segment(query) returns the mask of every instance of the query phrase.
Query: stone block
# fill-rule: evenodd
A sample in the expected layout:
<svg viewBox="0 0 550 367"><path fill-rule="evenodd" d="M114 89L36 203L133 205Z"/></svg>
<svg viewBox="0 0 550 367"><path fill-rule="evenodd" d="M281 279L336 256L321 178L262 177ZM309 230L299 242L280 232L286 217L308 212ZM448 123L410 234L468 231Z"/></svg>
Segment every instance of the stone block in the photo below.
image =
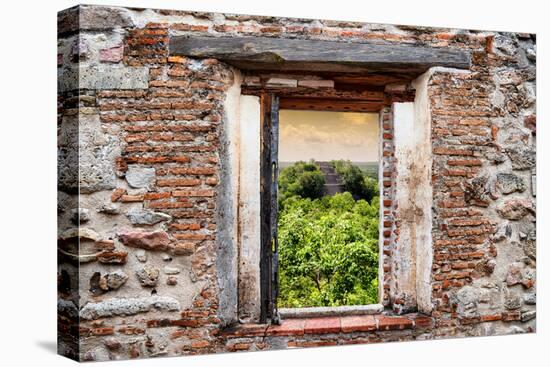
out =
<svg viewBox="0 0 550 367"><path fill-rule="evenodd" d="M84 305L80 312L80 317L85 320L93 320L103 317L107 317L127 315L134 315L140 313L147 312L154 309L164 311L177 311L181 308L179 303L175 298L164 296L150 296L152 297L136 298L114 298L94 303L90 302Z"/></svg>
<svg viewBox="0 0 550 367"><path fill-rule="evenodd" d="M127 214L127 216L132 224L137 225L153 225L159 223L163 221L168 221L172 219L170 215L145 209L139 209L135 208L130 210Z"/></svg>
<svg viewBox="0 0 550 367"><path fill-rule="evenodd" d="M131 187L136 188L150 188L154 184L156 176L154 168L150 168L133 165L129 165L126 174L126 180Z"/></svg>
<svg viewBox="0 0 550 367"><path fill-rule="evenodd" d="M166 250L170 242L169 238L166 232L160 231L153 232L129 232L119 233L118 236L120 240L125 246L144 249L154 251L162 251Z"/></svg>
<svg viewBox="0 0 550 367"><path fill-rule="evenodd" d="M513 199L505 202L499 205L496 210L500 216L506 219L513 220L519 220L525 217L529 214L535 214L535 208L534 204L531 200L523 199Z"/></svg>
<svg viewBox="0 0 550 367"><path fill-rule="evenodd" d="M101 62L104 62L117 63L123 60L123 44L112 47L103 49L100 50L99 58Z"/></svg>
<svg viewBox="0 0 550 367"><path fill-rule="evenodd" d="M127 90L140 89L144 89L148 87L149 77L149 70L145 67L133 67L117 66L100 65L96 66L84 66L69 68L58 68L58 92L64 92L79 89L88 89L92 90L107 89L122 89Z"/></svg>
<svg viewBox="0 0 550 367"><path fill-rule="evenodd" d="M134 23L129 13L128 9L112 7L92 6L81 5L79 8L79 28L82 30L107 30L126 27L133 27Z"/></svg>
<svg viewBox="0 0 550 367"><path fill-rule="evenodd" d="M524 180L520 177L512 173L498 173L496 177L496 182L497 186L501 192L505 194L509 194L517 191L521 192L525 191L526 187Z"/></svg>

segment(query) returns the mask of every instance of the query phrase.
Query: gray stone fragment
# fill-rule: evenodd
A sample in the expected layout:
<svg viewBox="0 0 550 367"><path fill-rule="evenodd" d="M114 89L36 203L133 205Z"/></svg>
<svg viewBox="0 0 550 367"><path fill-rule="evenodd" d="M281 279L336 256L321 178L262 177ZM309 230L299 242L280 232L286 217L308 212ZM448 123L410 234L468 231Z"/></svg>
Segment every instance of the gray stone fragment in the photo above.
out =
<svg viewBox="0 0 550 367"><path fill-rule="evenodd" d="M72 238L76 238L87 239L95 242L100 240L101 238L97 232L90 228L84 228L81 227L77 228L71 228L63 232L59 237L60 239L64 240L68 240Z"/></svg>
<svg viewBox="0 0 550 367"><path fill-rule="evenodd" d="M154 168L143 167L134 165L129 165L126 174L126 179L129 185L134 188L147 188L151 187L154 183L156 177Z"/></svg>
<svg viewBox="0 0 550 367"><path fill-rule="evenodd" d="M107 204L103 204L98 210L98 212L104 213L110 215L115 215L120 214L120 209L118 205L111 203L105 203Z"/></svg>
<svg viewBox="0 0 550 367"><path fill-rule="evenodd" d="M179 274L181 271L181 269L176 267L172 267L166 266L163 268L163 272L168 275L172 275Z"/></svg>
<svg viewBox="0 0 550 367"><path fill-rule="evenodd" d="M505 154L498 152L489 152L487 153L486 154L486 158L494 164L498 165L506 161L506 157Z"/></svg>
<svg viewBox="0 0 550 367"><path fill-rule="evenodd" d="M138 261L142 262L146 262L147 260L147 254L145 250L140 249L135 252L135 257L136 257Z"/></svg>
<svg viewBox="0 0 550 367"><path fill-rule="evenodd" d="M76 224L89 222L90 218L90 213L89 209L83 208L80 208L76 209L72 209L71 212L71 221Z"/></svg>
<svg viewBox="0 0 550 367"><path fill-rule="evenodd" d="M100 272L95 272L92 276L90 280L90 292L95 295L99 295L111 290L115 290L119 288L127 281L128 277L125 273L119 270L117 271L105 274L102 276Z"/></svg>
<svg viewBox="0 0 550 367"><path fill-rule="evenodd" d="M150 265L145 265L144 267L136 271L136 275L141 285L145 287L154 287L158 283L159 273L160 273L158 269Z"/></svg>
<svg viewBox="0 0 550 367"><path fill-rule="evenodd" d="M112 272L105 275L107 287L110 289L108 290L114 290L119 288L127 281L128 277L125 273L119 270L119 271Z"/></svg>
<svg viewBox="0 0 550 367"><path fill-rule="evenodd" d="M525 217L530 214L534 215L536 210L534 204L531 200L523 199L513 199L504 202L499 205L496 209L497 213L502 217L506 219L513 220L519 220Z"/></svg>
<svg viewBox="0 0 550 367"><path fill-rule="evenodd" d="M108 30L118 28L134 27L134 23L128 10L123 8L98 6L94 5L93 6L79 5L79 28L82 30Z"/></svg>
<svg viewBox="0 0 550 367"><path fill-rule="evenodd" d="M279 313L282 319L288 318L302 318L319 317L338 316L343 314L348 315L366 315L379 314L384 310L384 306L380 304L371 304L367 305L356 306L320 307L294 308L280 308Z"/></svg>
<svg viewBox="0 0 550 367"><path fill-rule="evenodd" d="M457 305L457 311L460 317L473 317L478 316L478 311L477 309L479 301L480 296L479 292L476 288L469 286L465 286L459 290L455 293L451 294L450 298L452 303Z"/></svg>
<svg viewBox="0 0 550 367"><path fill-rule="evenodd" d="M494 45L495 49L500 51L507 55L514 55L518 50L517 43L513 39L506 35L501 35L499 34L495 36L494 41Z"/></svg>
<svg viewBox="0 0 550 367"><path fill-rule="evenodd" d="M511 310L519 309L522 305L522 300L519 296L514 294L510 294L505 297L504 306L506 309Z"/></svg>
<svg viewBox="0 0 550 367"><path fill-rule="evenodd" d="M536 317L536 311L534 310L530 311L525 311L521 313L521 321L524 322L530 321Z"/></svg>
<svg viewBox="0 0 550 367"><path fill-rule="evenodd" d="M64 116L61 121L61 125L58 136L57 163L58 187L60 191L78 195L79 163L79 121L77 116ZM58 75L58 82L66 81L62 75Z"/></svg>
<svg viewBox="0 0 550 367"><path fill-rule="evenodd" d="M536 60L536 45L533 45L533 47L527 48L526 51L526 57L531 61L535 62Z"/></svg>
<svg viewBox="0 0 550 367"><path fill-rule="evenodd" d="M144 67L131 67L99 66L97 67L84 67L80 69L79 76L79 84L81 89L144 89L148 88L149 70Z"/></svg>
<svg viewBox="0 0 550 367"><path fill-rule="evenodd" d="M533 228L527 235L523 243L522 244L523 249L526 255L530 258L534 260L536 260L536 230Z"/></svg>
<svg viewBox="0 0 550 367"><path fill-rule="evenodd" d="M492 193L493 182L488 175L483 175L475 178L471 180L465 184L465 200L469 203L476 205L486 206L491 198L493 198Z"/></svg>
<svg viewBox="0 0 550 367"><path fill-rule="evenodd" d="M62 191L58 191L57 195L57 207L58 212L64 212L74 205L78 202L78 197L75 196L71 196L66 193Z"/></svg>
<svg viewBox="0 0 550 367"><path fill-rule="evenodd" d="M160 296L150 296L152 297L138 298L114 298L95 303L88 303L80 310L80 317L86 320L99 319L97 318L106 317L126 315L134 315L138 313L148 312L153 309L169 311L177 311L180 309L180 305L178 301L172 297Z"/></svg>
<svg viewBox="0 0 550 367"><path fill-rule="evenodd" d="M163 213L145 209L133 208L126 214L132 224L137 225L153 225L160 222L164 221L168 221L172 219L170 215Z"/></svg>
<svg viewBox="0 0 550 367"><path fill-rule="evenodd" d="M59 314L61 314L66 315L71 318L75 318L78 317L78 309L74 303L72 301L59 298L57 302L57 310Z"/></svg>
<svg viewBox="0 0 550 367"><path fill-rule="evenodd" d="M103 131L98 115L87 115L81 114L77 116L71 116L63 119L62 125L70 126L74 119L79 124L77 136L79 140L76 154L78 159L76 167L67 166L59 168L61 176L66 177L66 181L63 182L63 186L72 191L79 189L81 193L91 193L96 191L107 190L115 188L116 178L114 169L116 157L120 156L120 146L118 137L107 133ZM71 178L69 173L64 172L72 169L76 170L76 177Z"/></svg>
<svg viewBox="0 0 550 367"><path fill-rule="evenodd" d="M149 72L147 68L143 67L129 67L109 65L101 65L97 66L82 66L78 68L60 68L58 71L58 92L64 92L79 89L88 89L92 90L103 89L124 89L128 90L148 88L149 76Z"/></svg>
<svg viewBox="0 0 550 367"><path fill-rule="evenodd" d="M94 361L99 362L104 361L108 361L110 360L109 353L104 347L100 346L101 347L96 347L89 351L85 352L82 358L85 361Z"/></svg>
<svg viewBox="0 0 550 367"><path fill-rule="evenodd" d="M497 186L501 192L505 194L509 194L517 191L521 192L525 191L526 187L524 180L520 177L512 173L498 173L496 180Z"/></svg>
<svg viewBox="0 0 550 367"><path fill-rule="evenodd" d="M525 304L530 305L535 305L536 303L536 292L531 292L533 293L528 293L524 295L524 300Z"/></svg>
<svg viewBox="0 0 550 367"><path fill-rule="evenodd" d="M521 144L509 147L505 150L510 159L512 164L512 168L518 170L522 170L529 169L535 166L536 162L536 154L535 150L531 147Z"/></svg>
<svg viewBox="0 0 550 367"><path fill-rule="evenodd" d="M496 242L498 242L511 237L512 233L512 228L509 224L505 223L502 223L497 229L495 233L493 234L492 239Z"/></svg>
<svg viewBox="0 0 550 367"><path fill-rule="evenodd" d="M522 328L518 326L514 325L510 327L507 332L509 334L522 334L527 332Z"/></svg>
<svg viewBox="0 0 550 367"><path fill-rule="evenodd" d="M515 263L511 263L508 267L508 272L506 278L506 282L508 286L513 286L520 283L523 279L523 270L524 266L522 263L518 262L513 262Z"/></svg>
<svg viewBox="0 0 550 367"><path fill-rule="evenodd" d="M110 350L118 350L122 346L120 342L115 338L113 337L108 337L110 338L103 339L103 344Z"/></svg>

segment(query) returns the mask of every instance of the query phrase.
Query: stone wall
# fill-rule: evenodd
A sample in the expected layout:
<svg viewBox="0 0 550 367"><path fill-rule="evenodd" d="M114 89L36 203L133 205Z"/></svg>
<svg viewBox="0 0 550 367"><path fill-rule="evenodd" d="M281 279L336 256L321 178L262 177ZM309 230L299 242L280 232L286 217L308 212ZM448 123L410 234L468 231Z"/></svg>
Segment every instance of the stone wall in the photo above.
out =
<svg viewBox="0 0 550 367"><path fill-rule="evenodd" d="M253 16L91 6L81 6L58 13L58 134L59 138L58 203L59 242L58 305L59 353L78 360L104 360L232 351L476 335L493 335L535 331L536 294L535 207L535 35ZM236 90L240 72L218 60L189 58L170 55L168 45L174 35L205 35L281 37L367 43L409 44L466 49L473 53L471 70L433 69L427 81L431 130L433 205L432 210L431 313L419 320L414 313L391 317L391 313L415 312L415 307L407 307L407 295L392 294L396 265L389 257L381 261L385 314L372 319L323 321L336 327L307 329L305 322L283 322L283 331L272 331L267 326L234 328L237 321L237 218L238 171L232 152L239 151L231 137L232 116L227 107L228 96ZM398 242L404 219L395 206L392 182L396 182L391 108L385 107L381 112L383 171L382 255L390 257Z"/></svg>

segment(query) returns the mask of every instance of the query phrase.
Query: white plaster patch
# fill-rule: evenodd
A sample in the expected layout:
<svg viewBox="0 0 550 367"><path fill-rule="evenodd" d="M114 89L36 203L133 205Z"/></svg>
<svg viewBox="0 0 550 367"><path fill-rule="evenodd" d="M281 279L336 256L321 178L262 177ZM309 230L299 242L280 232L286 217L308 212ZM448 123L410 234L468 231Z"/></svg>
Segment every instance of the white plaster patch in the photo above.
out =
<svg viewBox="0 0 550 367"><path fill-rule="evenodd" d="M239 288L240 316L248 321L259 321L260 301L260 270L258 265L260 261L260 131L260 101L258 96L240 96L240 138L243 143L240 146L240 161L239 210L240 239Z"/></svg>

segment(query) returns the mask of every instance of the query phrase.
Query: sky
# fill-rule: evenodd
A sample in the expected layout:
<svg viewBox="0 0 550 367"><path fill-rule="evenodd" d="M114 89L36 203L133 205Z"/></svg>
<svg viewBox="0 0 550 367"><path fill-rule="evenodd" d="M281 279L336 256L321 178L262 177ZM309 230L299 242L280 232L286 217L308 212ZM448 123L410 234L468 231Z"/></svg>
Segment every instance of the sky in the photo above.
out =
<svg viewBox="0 0 550 367"><path fill-rule="evenodd" d="M307 161L313 159L320 161L328 161L336 159L348 159L354 162L378 162L378 136L379 132L378 113L335 112L295 110L280 110L279 122L280 126L279 147L279 160L283 162L292 162L302 160Z"/></svg>

